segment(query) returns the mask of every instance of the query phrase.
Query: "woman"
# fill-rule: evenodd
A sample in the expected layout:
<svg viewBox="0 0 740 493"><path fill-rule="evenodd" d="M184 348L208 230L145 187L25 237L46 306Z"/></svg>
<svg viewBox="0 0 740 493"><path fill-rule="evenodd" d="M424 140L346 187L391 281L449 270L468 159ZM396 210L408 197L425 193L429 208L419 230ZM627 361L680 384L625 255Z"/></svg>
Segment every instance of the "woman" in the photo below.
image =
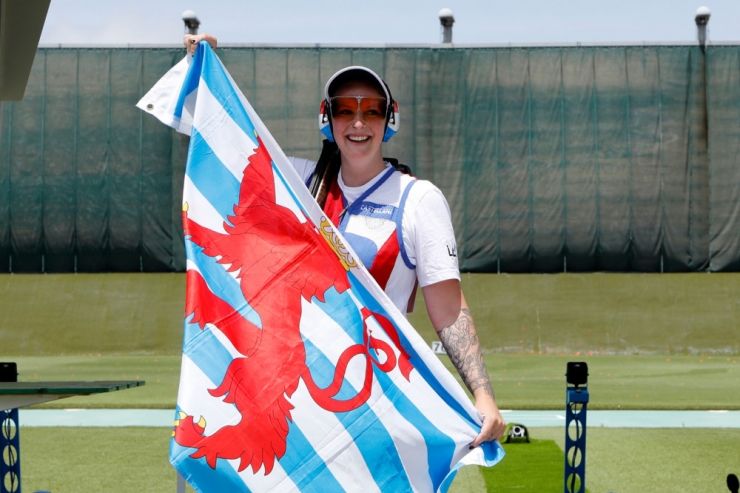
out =
<svg viewBox="0 0 740 493"><path fill-rule="evenodd" d="M475 399L475 406L484 417L481 432L471 444L471 448L483 442L498 439L503 435L506 426L497 406L470 311L461 290L455 240L448 206L441 192L429 182L415 179L384 160L381 149L383 141L390 139L398 128L397 107L388 87L376 73L364 67L348 67L334 74L326 84L319 119L320 128L327 140L318 163L292 158L293 164L328 216L337 225L370 272L403 314L410 311L417 285L421 286L430 319L448 355ZM209 34L184 36L184 43L190 53L194 53L199 42L205 40L216 50L217 39Z"/></svg>

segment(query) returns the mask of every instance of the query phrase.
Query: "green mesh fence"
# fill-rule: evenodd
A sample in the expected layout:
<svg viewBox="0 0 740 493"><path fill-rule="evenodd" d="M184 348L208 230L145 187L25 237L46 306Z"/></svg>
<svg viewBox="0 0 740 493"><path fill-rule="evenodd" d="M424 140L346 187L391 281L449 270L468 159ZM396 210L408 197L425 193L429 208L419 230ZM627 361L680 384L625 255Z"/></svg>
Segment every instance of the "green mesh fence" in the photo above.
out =
<svg viewBox="0 0 740 493"><path fill-rule="evenodd" d="M401 107L401 132L384 147L384 153L410 165L417 176L434 181L448 197L458 238L461 269L482 272L634 271L639 272L740 271L740 46L710 46L705 54L694 46L625 46L621 47L447 48L219 48L219 56L287 154L316 159L321 145L316 119L325 80L338 69L351 64L367 65L386 79ZM0 272L182 271L185 267L179 208L188 141L133 106L167 69L183 57L183 49L39 49L23 102L4 103L0 120Z"/></svg>

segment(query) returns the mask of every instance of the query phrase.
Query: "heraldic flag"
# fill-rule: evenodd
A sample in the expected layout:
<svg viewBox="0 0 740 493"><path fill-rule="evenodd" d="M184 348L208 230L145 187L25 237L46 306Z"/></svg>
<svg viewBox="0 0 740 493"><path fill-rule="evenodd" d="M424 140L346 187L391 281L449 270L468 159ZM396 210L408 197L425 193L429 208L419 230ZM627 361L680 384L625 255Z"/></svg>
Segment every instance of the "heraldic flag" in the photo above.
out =
<svg viewBox="0 0 740 493"><path fill-rule="evenodd" d="M210 47L203 41L195 52L171 69L137 105L177 131L190 135L182 214L187 256L187 290L181 375L170 458L175 468L198 492L284 492L288 491L353 492L445 492L457 470L463 464L494 465L504 454L497 442L469 450L469 443L478 435L482 419L458 383L375 282L311 196L290 163Z"/></svg>

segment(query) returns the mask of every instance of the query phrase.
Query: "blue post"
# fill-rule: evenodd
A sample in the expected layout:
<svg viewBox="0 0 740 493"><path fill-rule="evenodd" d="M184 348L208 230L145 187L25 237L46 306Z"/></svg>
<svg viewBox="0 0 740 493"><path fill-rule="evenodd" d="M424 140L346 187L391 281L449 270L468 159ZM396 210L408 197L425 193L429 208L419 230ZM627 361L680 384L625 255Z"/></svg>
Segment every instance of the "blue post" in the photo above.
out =
<svg viewBox="0 0 740 493"><path fill-rule="evenodd" d="M568 363L566 395L566 416L564 493L585 493L586 425L587 405L589 401L589 394L587 388L587 363Z"/></svg>
<svg viewBox="0 0 740 493"><path fill-rule="evenodd" d="M0 410L0 450L2 454L0 460L0 493L21 493L20 478L20 451L18 409L14 409L5 411Z"/></svg>

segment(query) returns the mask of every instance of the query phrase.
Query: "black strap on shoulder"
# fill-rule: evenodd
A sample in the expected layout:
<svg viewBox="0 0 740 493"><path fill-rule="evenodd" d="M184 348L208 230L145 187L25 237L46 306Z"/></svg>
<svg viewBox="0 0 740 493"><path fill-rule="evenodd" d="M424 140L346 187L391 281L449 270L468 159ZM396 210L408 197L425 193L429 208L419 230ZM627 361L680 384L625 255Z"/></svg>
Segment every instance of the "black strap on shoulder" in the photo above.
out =
<svg viewBox="0 0 740 493"><path fill-rule="evenodd" d="M402 164L395 158L383 157L383 160L389 163L397 170L405 174L412 175L411 169L408 165Z"/></svg>

